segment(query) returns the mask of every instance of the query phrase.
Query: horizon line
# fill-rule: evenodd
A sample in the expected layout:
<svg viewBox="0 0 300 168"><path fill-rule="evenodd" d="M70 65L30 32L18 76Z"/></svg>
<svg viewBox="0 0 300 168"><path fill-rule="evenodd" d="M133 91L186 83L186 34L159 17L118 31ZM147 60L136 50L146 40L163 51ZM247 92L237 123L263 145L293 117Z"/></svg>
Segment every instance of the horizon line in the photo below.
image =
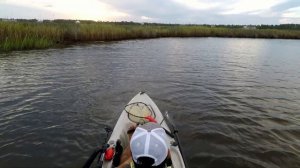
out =
<svg viewBox="0 0 300 168"><path fill-rule="evenodd" d="M129 23L146 24L153 24L170 25L201 25L218 26L226 25L229 26L246 26L248 25L253 26L270 25L300 25L300 24L296 23L292 23L276 24L209 24L205 23L201 24L197 23L184 23L186 24L178 23L168 23L150 22L146 22L128 21L110 21L92 20L72 19L40 19L34 18L30 19L18 18L0 18L1 21L15 21L13 20L20 21L22 20L27 21L33 21L33 20L37 22L46 21L54 21L59 20L72 21L76 22L77 21L86 21L98 23L102 22L115 23Z"/></svg>

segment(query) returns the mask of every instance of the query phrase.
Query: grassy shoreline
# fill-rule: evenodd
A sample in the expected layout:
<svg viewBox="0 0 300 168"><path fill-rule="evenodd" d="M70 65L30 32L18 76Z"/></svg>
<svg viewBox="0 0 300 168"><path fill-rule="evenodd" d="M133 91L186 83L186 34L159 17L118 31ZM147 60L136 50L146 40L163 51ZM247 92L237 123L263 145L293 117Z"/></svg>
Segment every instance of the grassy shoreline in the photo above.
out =
<svg viewBox="0 0 300 168"><path fill-rule="evenodd" d="M300 30L284 29L250 29L239 27L216 27L201 25L174 25L152 24L123 23L123 22L118 23L102 22L83 22L79 23L71 22L48 22L44 23L34 22L18 22L0 21L0 51L26 50L33 49L42 49L56 47L61 45L70 44L78 42L107 41L111 41L133 39L162 38L163 37L226 37L249 38L268 38L291 39L300 39Z"/></svg>

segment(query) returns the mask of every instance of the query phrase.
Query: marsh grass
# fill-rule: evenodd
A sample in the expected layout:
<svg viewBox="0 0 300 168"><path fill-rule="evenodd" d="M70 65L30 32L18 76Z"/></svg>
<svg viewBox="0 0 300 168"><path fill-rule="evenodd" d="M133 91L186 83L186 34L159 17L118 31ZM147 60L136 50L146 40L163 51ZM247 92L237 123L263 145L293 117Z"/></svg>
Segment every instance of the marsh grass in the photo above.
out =
<svg viewBox="0 0 300 168"><path fill-rule="evenodd" d="M32 23L26 23L4 22L0 22L0 50L6 51L15 50L35 49L39 49L51 47L54 45L56 40L60 40L61 38L61 30L56 26L48 26L44 24Z"/></svg>
<svg viewBox="0 0 300 168"><path fill-rule="evenodd" d="M154 25L148 24L144 25L138 24L127 24L100 22L84 22L79 24L67 22L66 23L62 22L58 23L54 22L43 23L31 22L16 22L0 21L0 51L22 50L31 49L40 49L54 47L60 45L76 42L99 41L108 41L132 39L159 38L162 37L222 37L255 38L272 38L295 39L300 39L300 30L294 30L264 29L249 29L237 28L215 27L188 25Z"/></svg>

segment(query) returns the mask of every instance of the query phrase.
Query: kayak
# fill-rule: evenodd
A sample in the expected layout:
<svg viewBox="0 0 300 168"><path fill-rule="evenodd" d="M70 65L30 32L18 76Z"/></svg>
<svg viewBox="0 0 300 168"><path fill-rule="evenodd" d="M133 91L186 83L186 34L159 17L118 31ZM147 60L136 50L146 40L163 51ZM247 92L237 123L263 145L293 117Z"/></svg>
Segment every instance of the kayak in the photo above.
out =
<svg viewBox="0 0 300 168"><path fill-rule="evenodd" d="M129 144L129 138L127 132L130 126L134 124L141 124L150 121L148 120L153 120L158 123L163 127L167 134L167 142L170 144L169 147L171 159L171 166L169 167L176 168L186 168L187 166L184 159L177 133L178 132L174 125L170 120L167 112L163 115L157 106L154 102L147 94L143 92L139 92L136 96L134 96L130 102L126 105L119 118L106 143L106 152L110 145L116 147L116 142L120 143L124 150ZM106 155L105 151L102 151L102 157L100 156L99 158L102 168L111 168L115 167L113 163L113 159L105 159L104 154ZM141 115L145 117L137 116ZM84 167L90 167L85 165Z"/></svg>

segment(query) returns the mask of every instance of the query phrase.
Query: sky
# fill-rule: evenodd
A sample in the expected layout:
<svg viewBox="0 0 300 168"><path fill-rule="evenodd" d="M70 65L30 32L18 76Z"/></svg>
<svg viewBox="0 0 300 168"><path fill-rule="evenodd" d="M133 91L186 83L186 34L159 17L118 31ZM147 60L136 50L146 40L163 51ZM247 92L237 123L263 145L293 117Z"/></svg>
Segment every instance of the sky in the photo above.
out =
<svg viewBox="0 0 300 168"><path fill-rule="evenodd" d="M241 25L248 24L252 24L256 25L263 24L284 24L291 23L300 24L300 0L0 0L0 18L13 19L11 18L34 19L42 20L45 19L65 19L84 20L107 21L123 21L146 22L181 24L237 24Z"/></svg>

